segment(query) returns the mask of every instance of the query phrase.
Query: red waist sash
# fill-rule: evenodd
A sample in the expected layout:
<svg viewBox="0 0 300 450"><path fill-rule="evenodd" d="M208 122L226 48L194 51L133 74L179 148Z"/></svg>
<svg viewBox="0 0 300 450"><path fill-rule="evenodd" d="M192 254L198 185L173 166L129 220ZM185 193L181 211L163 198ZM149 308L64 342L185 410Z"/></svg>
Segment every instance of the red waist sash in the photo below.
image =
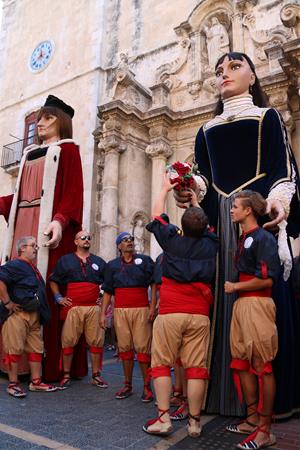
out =
<svg viewBox="0 0 300 450"><path fill-rule="evenodd" d="M162 284L160 290L160 299L159 314L180 313L199 314L208 316L211 304L213 303L213 298L210 285L200 282L184 283L180 283L166 277L162 277Z"/></svg>
<svg viewBox="0 0 300 450"><path fill-rule="evenodd" d="M115 288L115 301L114 308L130 308L145 307L149 306L148 299L147 287L128 287L126 288Z"/></svg>
<svg viewBox="0 0 300 450"><path fill-rule="evenodd" d="M266 288L264 289L249 291L240 291L238 292L239 298L244 297L271 297L272 293L272 289L270 288ZM239 275L239 281L248 281L252 279L257 278L255 276L241 272Z"/></svg>
<svg viewBox="0 0 300 450"><path fill-rule="evenodd" d="M65 320L68 312L72 307L77 306L95 306L97 300L99 296L99 285L94 283L86 282L74 282L72 283L68 283L67 287L66 296L72 300L72 306L68 307L60 306L60 319Z"/></svg>
<svg viewBox="0 0 300 450"><path fill-rule="evenodd" d="M72 306L94 306L99 296L99 285L95 283L87 282L74 282L72 283L68 283L67 288L66 296L72 299Z"/></svg>

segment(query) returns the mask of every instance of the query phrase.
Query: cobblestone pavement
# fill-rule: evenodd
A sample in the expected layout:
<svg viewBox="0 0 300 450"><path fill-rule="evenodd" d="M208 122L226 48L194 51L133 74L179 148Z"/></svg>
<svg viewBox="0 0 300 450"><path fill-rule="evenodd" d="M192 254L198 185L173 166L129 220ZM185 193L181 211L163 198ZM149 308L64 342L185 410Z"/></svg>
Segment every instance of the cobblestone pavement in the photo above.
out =
<svg viewBox="0 0 300 450"><path fill-rule="evenodd" d="M145 434L142 430L142 425L149 419L155 417L156 413L154 404L143 404L140 399L142 391L142 382L137 366L134 371L134 394L126 400L114 400L114 394L121 386L123 381L121 363L112 358L112 352L106 352L103 376L109 383L109 389L100 389L89 384L89 376L82 380L73 381L70 389L51 393L29 393L25 399L14 399L5 393L6 381L5 377L0 377L0 449L47 449L52 448L62 450L83 449L124 450L155 450L180 449L184 450L195 449L201 450L228 449L234 449L236 443L240 441L242 437L225 432L224 427L233 419L210 416L204 416L201 422L205 423L201 438L195 439L187 437L184 422L174 424L174 433L167 438L162 438ZM282 423L274 424L274 431L279 439L273 450L291 450L300 449L300 417Z"/></svg>

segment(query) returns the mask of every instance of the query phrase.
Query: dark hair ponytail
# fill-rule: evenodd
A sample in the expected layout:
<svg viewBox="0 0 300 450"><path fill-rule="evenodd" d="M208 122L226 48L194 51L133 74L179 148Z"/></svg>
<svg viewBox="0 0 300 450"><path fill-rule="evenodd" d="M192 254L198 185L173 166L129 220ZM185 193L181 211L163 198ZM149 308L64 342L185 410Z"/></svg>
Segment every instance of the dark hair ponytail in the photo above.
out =
<svg viewBox="0 0 300 450"><path fill-rule="evenodd" d="M228 57L229 60L239 60L241 61L246 60L248 63L252 72L254 73L255 77L255 81L251 88L251 92L249 91L253 98L253 102L255 106L261 107L265 107L269 105L268 99L266 95L262 89L259 81L255 71L255 67L252 61L249 56L244 53L238 52L230 52L226 53L219 58L215 66L215 71L219 65L222 64L225 58ZM220 115L223 111L223 103L220 97L214 111L215 115Z"/></svg>

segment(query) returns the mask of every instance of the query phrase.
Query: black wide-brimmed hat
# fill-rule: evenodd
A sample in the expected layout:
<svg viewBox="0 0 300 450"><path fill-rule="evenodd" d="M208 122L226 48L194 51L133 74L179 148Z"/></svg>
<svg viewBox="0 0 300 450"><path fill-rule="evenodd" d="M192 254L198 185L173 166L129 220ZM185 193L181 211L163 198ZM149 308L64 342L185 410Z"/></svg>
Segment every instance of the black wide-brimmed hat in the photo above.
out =
<svg viewBox="0 0 300 450"><path fill-rule="evenodd" d="M52 95L49 95L46 100L44 106L45 107L55 107L61 110L71 117L72 119L73 117L75 112L73 108L67 104L57 97Z"/></svg>

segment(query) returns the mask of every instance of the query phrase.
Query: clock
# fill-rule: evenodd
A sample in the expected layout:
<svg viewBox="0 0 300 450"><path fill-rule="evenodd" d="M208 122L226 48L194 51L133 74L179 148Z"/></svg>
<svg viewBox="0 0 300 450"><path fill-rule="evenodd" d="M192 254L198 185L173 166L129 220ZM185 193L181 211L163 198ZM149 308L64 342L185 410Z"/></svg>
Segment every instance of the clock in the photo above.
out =
<svg viewBox="0 0 300 450"><path fill-rule="evenodd" d="M29 63L29 67L31 71L35 73L39 72L45 68L49 63L53 54L54 48L54 43L49 40L45 40L47 41L40 42L33 51L30 57Z"/></svg>

